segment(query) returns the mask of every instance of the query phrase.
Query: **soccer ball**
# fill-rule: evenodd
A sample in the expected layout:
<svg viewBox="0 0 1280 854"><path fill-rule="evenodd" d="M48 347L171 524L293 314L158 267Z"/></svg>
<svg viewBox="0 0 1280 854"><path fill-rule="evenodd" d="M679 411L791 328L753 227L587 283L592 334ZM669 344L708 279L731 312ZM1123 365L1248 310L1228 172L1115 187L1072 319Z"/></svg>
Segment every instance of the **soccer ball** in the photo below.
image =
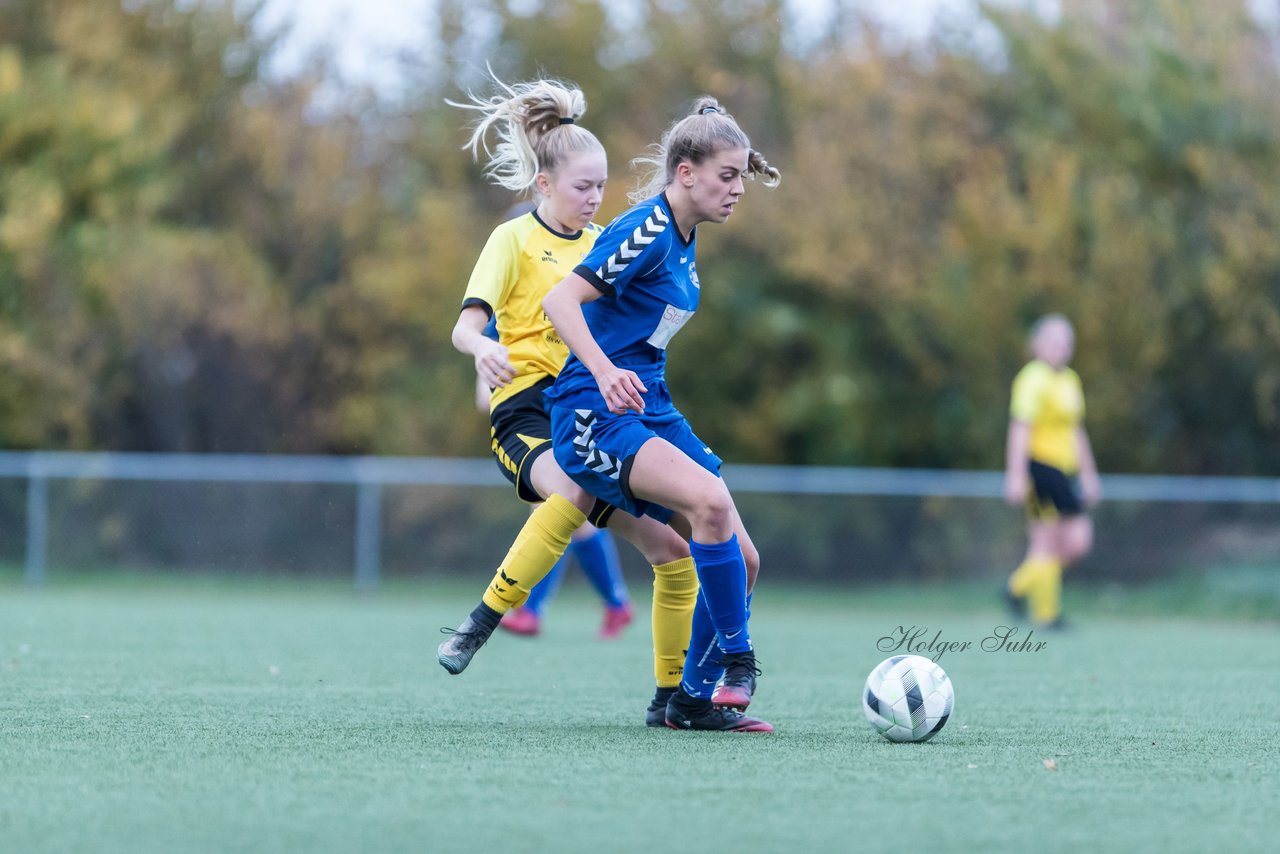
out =
<svg viewBox="0 0 1280 854"><path fill-rule="evenodd" d="M954 705L954 691L949 677L937 663L925 657L914 655L899 655L887 659L875 667L868 676L863 694L863 709L870 724L880 735L893 742L924 742L936 735L947 722Z"/></svg>

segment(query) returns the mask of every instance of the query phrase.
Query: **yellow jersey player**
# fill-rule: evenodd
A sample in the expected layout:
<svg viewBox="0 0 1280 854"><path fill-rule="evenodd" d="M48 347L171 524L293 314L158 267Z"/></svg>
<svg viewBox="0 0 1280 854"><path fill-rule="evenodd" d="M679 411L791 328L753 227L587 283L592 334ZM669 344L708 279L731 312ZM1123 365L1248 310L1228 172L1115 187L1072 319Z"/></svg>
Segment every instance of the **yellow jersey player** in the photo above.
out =
<svg viewBox="0 0 1280 854"><path fill-rule="evenodd" d="M1028 612L1035 625L1060 628L1062 570L1091 551L1093 539L1092 522L1085 511L1101 499L1101 486L1088 436L1083 424L1085 406L1080 377L1068 366L1074 351L1074 330L1063 315L1053 314L1041 318L1033 327L1029 342L1034 359L1019 372L1013 384L1006 454L1005 497L1010 504L1025 505L1028 515L1028 549L1024 560L1009 578L1006 594L1017 615Z"/></svg>
<svg viewBox="0 0 1280 854"><path fill-rule="evenodd" d="M547 292L584 259L600 230L590 223L601 201L608 163L599 139L576 123L587 107L581 90L551 80L503 85L494 97L453 105L476 111L480 116L468 146L478 158L482 148L488 157L486 175L511 191L535 194L535 210L495 228L473 272L452 337L455 348L473 357L477 376L490 388L491 448L500 469L524 501L537 503L476 607L438 648L437 660L450 674L459 675L488 640L504 614L525 602L532 588L549 573L589 514L602 526L612 510L568 478L550 452L550 423L542 395L562 369L569 352L540 306ZM654 568L653 631L656 692L645 719L649 725L664 726L666 702L679 682L699 585L687 542L661 522L621 516L612 529L637 546ZM482 333L490 317L497 317L497 342ZM495 133L498 143L490 150L489 133Z"/></svg>

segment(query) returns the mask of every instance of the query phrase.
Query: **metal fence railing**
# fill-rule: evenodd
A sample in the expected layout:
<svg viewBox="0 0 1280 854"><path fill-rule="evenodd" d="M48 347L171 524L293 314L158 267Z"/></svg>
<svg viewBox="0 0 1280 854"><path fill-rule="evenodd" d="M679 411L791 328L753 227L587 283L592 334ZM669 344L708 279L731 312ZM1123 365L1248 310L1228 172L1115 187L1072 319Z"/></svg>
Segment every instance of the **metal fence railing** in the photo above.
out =
<svg viewBox="0 0 1280 854"><path fill-rule="evenodd" d="M22 576L32 586L44 583L49 566L51 482L115 482L209 484L305 484L338 486L355 491L349 504L325 498L328 518L347 516L346 522L331 522L337 540L349 537L349 562L357 588L365 590L377 587L383 567L384 491L390 487L492 488L505 486L491 460L478 459L106 453L0 452L0 478L25 483L25 497L13 496L13 521L23 516ZM845 498L872 496L929 499L1000 499L1002 480L1000 472L737 465L724 468L734 493L788 496L799 505L803 496ZM1106 475L1104 489L1108 502L1223 504L1262 506L1280 505L1280 479ZM199 510L182 523L193 531L200 521Z"/></svg>

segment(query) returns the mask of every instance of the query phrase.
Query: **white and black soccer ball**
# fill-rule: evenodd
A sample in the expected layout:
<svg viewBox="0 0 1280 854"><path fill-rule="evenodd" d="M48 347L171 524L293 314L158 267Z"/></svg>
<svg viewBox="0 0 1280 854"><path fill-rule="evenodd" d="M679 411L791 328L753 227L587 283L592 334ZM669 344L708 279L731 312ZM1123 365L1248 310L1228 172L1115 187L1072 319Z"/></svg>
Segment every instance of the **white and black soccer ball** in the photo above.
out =
<svg viewBox="0 0 1280 854"><path fill-rule="evenodd" d="M886 659L873 669L866 680L863 696L863 709L870 724L880 735L893 742L924 742L936 735L946 724L954 706L954 690L948 675L936 662L918 655L899 655Z"/></svg>

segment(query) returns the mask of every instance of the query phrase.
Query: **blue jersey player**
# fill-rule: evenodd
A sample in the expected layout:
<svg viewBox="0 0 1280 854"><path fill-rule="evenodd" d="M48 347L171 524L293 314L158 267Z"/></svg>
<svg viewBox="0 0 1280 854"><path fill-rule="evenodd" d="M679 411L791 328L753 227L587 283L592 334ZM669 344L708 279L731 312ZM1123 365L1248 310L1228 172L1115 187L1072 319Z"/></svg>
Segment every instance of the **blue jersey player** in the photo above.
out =
<svg viewBox="0 0 1280 854"><path fill-rule="evenodd" d="M491 97L474 96L457 106L479 113L467 149L487 160L486 175L510 191L530 193L538 202L533 210L498 226L489 237L472 273L451 339L455 348L473 358L477 374L488 389L493 459L522 500L536 504L498 567L479 602L437 648L437 661L450 675L462 674L508 612L524 603L535 587L552 569L590 513L603 522L609 510L561 471L551 453L550 422L543 396L570 354L541 308L542 298L587 254L601 230L592 223L607 179L607 156L597 137L576 122L587 108L581 89L549 79L509 85L495 79L498 91ZM620 514L612 530L635 545L654 569L652 611L655 693L645 713L646 726L665 726L666 698L680 682L697 595L697 574L688 544L674 529L653 519ZM499 342L488 339L481 332L490 317L496 317ZM510 653L494 664L503 667L521 666Z"/></svg>
<svg viewBox="0 0 1280 854"><path fill-rule="evenodd" d="M714 99L704 97L663 135L648 184L632 198L638 203L607 226L581 264L543 300L543 308L572 354L548 393L554 455L562 470L590 494L636 517L649 516L669 523L688 538L701 588L681 683L668 699L665 722L672 728L771 732L771 724L742 713L752 699L759 672L748 628L750 595L760 560L719 472L721 460L695 433L672 401L665 382L666 347L699 307L700 283L696 266L696 225L726 222L742 196L745 177L761 175L766 186L776 186L781 175L758 154L736 122Z"/></svg>

